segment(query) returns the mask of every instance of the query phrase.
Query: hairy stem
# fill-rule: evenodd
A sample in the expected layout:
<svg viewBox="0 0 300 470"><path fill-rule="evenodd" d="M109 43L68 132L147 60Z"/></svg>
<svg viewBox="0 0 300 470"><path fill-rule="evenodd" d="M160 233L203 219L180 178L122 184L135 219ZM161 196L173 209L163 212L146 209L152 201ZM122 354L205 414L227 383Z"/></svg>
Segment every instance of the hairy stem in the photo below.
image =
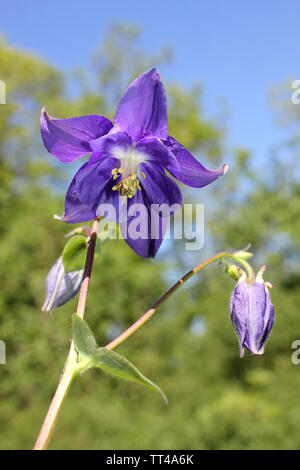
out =
<svg viewBox="0 0 300 470"><path fill-rule="evenodd" d="M55 424L62 406L64 400L67 394L74 377L74 373L77 362L77 354L74 348L73 342L71 342L69 353L58 385L45 418L33 450L46 450L54 429ZM77 309L77 314L82 318L84 317L88 293L96 243L99 218L94 220L90 237L84 271L83 281L81 285Z"/></svg>

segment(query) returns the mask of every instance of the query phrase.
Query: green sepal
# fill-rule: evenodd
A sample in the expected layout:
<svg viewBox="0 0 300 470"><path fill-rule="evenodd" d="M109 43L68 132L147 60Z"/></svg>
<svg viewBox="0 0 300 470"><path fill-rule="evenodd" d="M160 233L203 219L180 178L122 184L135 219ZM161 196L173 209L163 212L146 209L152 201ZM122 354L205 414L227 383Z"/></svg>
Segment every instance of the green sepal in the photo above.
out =
<svg viewBox="0 0 300 470"><path fill-rule="evenodd" d="M79 270L84 269L85 262L86 258L87 246L87 238L81 235L77 235L68 240L63 250L62 257L64 267L66 272L78 271Z"/></svg>

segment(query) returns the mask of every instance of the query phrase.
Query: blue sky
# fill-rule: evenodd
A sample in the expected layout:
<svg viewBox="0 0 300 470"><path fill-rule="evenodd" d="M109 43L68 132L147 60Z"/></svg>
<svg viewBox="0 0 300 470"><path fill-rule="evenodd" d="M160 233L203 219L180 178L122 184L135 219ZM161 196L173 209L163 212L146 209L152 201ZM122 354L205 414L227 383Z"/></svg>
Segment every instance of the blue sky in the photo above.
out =
<svg viewBox="0 0 300 470"><path fill-rule="evenodd" d="M282 135L268 104L268 90L286 78L300 79L299 65L300 41L300 4L298 0L264 1L253 0L248 2L235 0L220 1L174 0L154 0L147 2L135 0L116 0L112 2L91 0L78 1L74 0L29 0L23 1L11 0L1 7L0 30L11 44L36 52L64 70L69 70L78 65L86 64L93 49L98 46L113 21L133 22L139 25L143 33L142 44L148 51L157 52L162 45L168 44L174 49L174 62L164 70L163 79L176 81L187 87L198 81L204 84L206 112L211 115L216 111L218 100L223 97L229 106L230 114L228 121L229 145L241 145L252 148L257 159L265 159L269 146L279 141Z"/></svg>

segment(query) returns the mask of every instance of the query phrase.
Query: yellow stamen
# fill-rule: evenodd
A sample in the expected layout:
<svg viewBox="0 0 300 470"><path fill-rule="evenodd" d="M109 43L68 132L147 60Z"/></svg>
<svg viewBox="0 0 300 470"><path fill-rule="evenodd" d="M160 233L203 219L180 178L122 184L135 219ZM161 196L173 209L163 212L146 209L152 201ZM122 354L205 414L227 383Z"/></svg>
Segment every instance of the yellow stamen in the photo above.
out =
<svg viewBox="0 0 300 470"><path fill-rule="evenodd" d="M136 172L131 168L125 168L121 167L119 168L114 168L111 172L113 176L113 180L115 180L122 176L122 179L114 186L112 188L113 191L119 191L120 195L122 198L122 204L124 204L127 198L131 198L135 196L137 190L141 190L140 183ZM142 172L138 172L145 180L146 175Z"/></svg>
<svg viewBox="0 0 300 470"><path fill-rule="evenodd" d="M114 191L118 190L123 199L122 198L122 203L124 203L124 197L126 200L126 197L131 198L135 195L137 190L141 190L141 189L137 175L134 171L126 175L123 175L121 181L111 188ZM118 178L125 172L125 168L116 168L111 171L114 180Z"/></svg>

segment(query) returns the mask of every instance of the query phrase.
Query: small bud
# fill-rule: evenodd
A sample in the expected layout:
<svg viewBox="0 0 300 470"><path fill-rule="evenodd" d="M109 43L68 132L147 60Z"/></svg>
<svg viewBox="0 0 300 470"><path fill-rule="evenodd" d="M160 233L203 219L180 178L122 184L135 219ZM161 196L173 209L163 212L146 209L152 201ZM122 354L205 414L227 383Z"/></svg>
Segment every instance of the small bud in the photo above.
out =
<svg viewBox="0 0 300 470"><path fill-rule="evenodd" d="M41 310L52 313L54 309L61 306L70 300L76 295L80 288L83 277L84 270L74 271L67 273L66 274L61 257L60 256L56 262L50 270L47 276L46 283L46 300Z"/></svg>
<svg viewBox="0 0 300 470"><path fill-rule="evenodd" d="M235 256L241 259L246 261L246 260L250 259L253 255L253 254L247 251L241 250L242 251L235 252L234 255Z"/></svg>
<svg viewBox="0 0 300 470"><path fill-rule="evenodd" d="M227 264L225 268L225 272L232 278L237 281L239 278L240 277L238 267L234 264Z"/></svg>
<svg viewBox="0 0 300 470"><path fill-rule="evenodd" d="M232 322L240 343L240 352L241 358L244 354L244 347L255 354L263 354L264 350L264 345L268 337L274 322L274 307L271 300L267 285L269 283L264 283L262 277L265 267L263 267L258 274L255 283L251 285L241 278L232 294L230 304L230 313Z"/></svg>

